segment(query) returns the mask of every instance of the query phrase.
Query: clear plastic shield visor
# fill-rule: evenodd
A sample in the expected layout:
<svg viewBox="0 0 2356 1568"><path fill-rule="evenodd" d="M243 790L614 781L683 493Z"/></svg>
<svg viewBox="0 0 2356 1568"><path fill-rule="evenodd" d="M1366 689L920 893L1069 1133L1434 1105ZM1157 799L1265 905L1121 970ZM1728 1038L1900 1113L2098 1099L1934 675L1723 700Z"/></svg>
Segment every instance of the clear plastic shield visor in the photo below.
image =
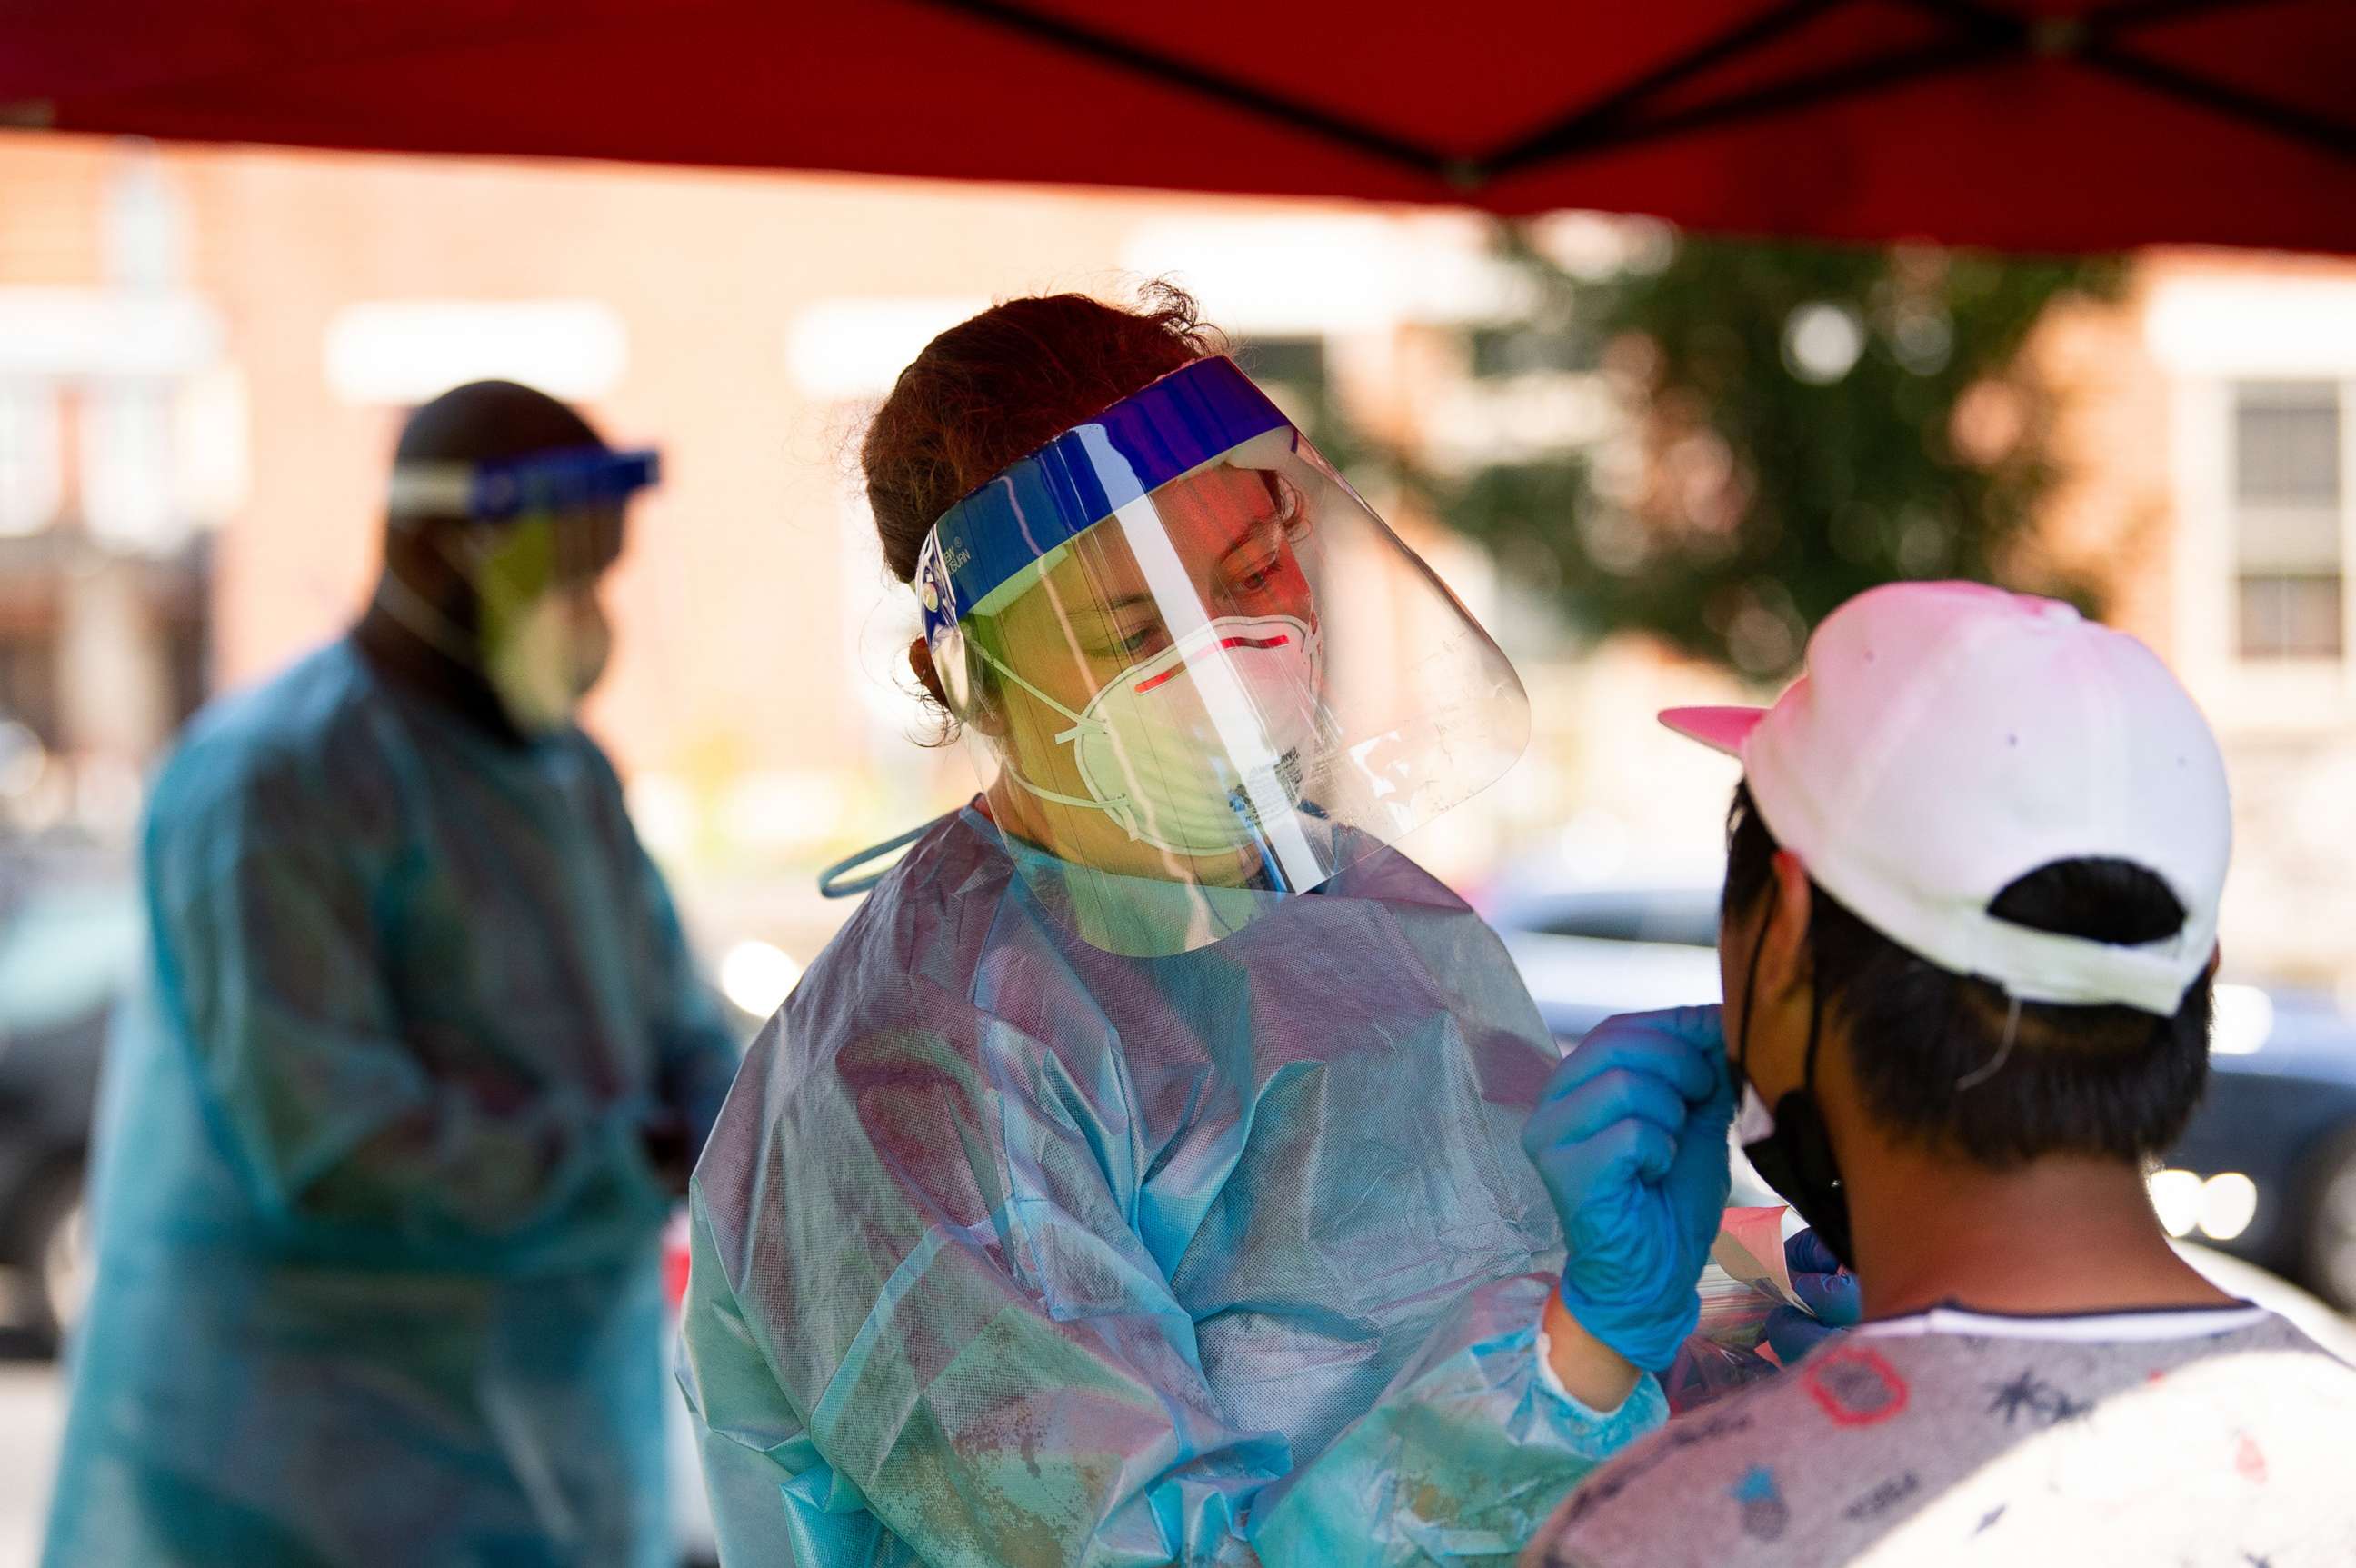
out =
<svg viewBox="0 0 2356 1568"><path fill-rule="evenodd" d="M1052 915L1095 945L1137 955L1188 950L1233 932L1288 896L1308 891L1496 780L1527 742L1526 697L1502 652L1452 596L1230 360L1215 358L1176 371L1012 467L944 516L928 539L916 578L933 660L980 772L988 809L1027 884Z"/></svg>

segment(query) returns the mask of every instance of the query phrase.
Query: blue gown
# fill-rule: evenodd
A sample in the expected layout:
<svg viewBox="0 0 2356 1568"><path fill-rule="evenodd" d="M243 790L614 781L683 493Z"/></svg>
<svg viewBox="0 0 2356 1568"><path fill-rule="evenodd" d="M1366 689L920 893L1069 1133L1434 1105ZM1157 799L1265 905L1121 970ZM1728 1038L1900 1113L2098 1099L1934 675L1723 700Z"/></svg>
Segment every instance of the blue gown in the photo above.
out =
<svg viewBox="0 0 2356 1568"><path fill-rule="evenodd" d="M723 1557L732 1565L1357 1564L1509 1560L1589 1468L1664 1418L1654 1380L1608 1417L1569 1401L1538 1371L1537 1328L1561 1258L1557 1219L1517 1138L1557 1052L1497 939L1462 902L1401 855L1379 851L1312 894L1282 900L1218 943L1166 958L1119 957L1076 940L1044 916L996 828L969 811L938 823L876 889L754 1046L695 1177L693 1269L680 1349Z"/></svg>
<svg viewBox="0 0 2356 1568"><path fill-rule="evenodd" d="M658 1237L671 1205L647 1150L647 1125L669 1113L696 1137L714 1118L737 1058L734 1041L693 972L665 886L633 834L610 764L577 730L528 746L506 743L380 672L347 640L201 714L155 783L142 854L152 974L111 1048L98 1139L96 1286L76 1347L71 1404L44 1561L53 1568L644 1565L672 1563L662 1450L665 1373Z"/></svg>

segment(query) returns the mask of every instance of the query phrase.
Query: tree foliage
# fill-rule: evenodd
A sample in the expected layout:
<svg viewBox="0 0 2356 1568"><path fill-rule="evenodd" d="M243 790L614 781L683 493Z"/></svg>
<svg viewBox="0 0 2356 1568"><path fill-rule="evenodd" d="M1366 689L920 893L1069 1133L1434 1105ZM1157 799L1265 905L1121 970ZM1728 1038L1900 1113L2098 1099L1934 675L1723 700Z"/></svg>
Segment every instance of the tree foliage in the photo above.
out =
<svg viewBox="0 0 2356 1568"><path fill-rule="evenodd" d="M2062 296L2115 293L2119 268L2109 261L2019 260L1919 248L1847 249L1677 238L1658 263L1590 281L1572 276L1517 233L1505 247L1531 281L1536 309L1515 330L1596 370L1617 413L1607 440L1478 470L1435 488L1430 499L1454 526L1491 545L1519 581L1555 596L1573 627L1592 636L1638 629L1756 678L1785 675L1797 665L1807 628L1856 592L1891 579L1964 576L2093 603L2094 585L2058 574L2033 547L2030 532L2055 472L2046 438L2059 394L2040 383L2020 350L2040 317Z"/></svg>

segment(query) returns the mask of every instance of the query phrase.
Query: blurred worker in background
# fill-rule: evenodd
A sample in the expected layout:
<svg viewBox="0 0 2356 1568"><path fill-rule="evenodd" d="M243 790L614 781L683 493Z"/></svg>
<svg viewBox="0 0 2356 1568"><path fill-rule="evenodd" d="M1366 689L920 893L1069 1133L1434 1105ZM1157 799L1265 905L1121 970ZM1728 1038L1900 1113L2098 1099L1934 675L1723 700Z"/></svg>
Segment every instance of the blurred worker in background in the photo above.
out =
<svg viewBox="0 0 2356 1568"><path fill-rule="evenodd" d="M260 688L220 699L196 718L155 783L142 849L151 984L112 1047L99 1127L96 1290L76 1353L72 1406L46 1549L50 1565L648 1564L669 1563L659 1235L734 1073L736 1048L694 972L665 886L636 838L610 762L572 720L609 649L596 585L621 552L626 499L654 478L653 454L611 452L576 412L527 387L483 381L418 409L402 434L390 489L384 573L356 628Z"/></svg>

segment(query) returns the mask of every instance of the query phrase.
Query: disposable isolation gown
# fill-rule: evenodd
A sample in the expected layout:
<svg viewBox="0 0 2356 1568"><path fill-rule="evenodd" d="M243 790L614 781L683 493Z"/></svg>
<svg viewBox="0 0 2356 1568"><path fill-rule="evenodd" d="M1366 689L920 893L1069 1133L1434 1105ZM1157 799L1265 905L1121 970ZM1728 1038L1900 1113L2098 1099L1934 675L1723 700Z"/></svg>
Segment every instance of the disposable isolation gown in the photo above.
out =
<svg viewBox="0 0 2356 1568"><path fill-rule="evenodd" d="M1355 1564L1503 1560L1524 1543L1584 1473L1665 1415L1653 1379L1609 1418L1587 1412L1543 1380L1534 1341L1561 1254L1557 1222L1517 1136L1557 1053L1497 939L1462 902L1403 857L1385 850L1213 945L1168 958L1112 957L1044 919L996 827L969 811L938 823L870 897L753 1047L695 1178L693 1266L681 1355L725 1563L734 1565Z"/></svg>
<svg viewBox="0 0 2356 1568"><path fill-rule="evenodd" d="M154 982L113 1046L101 1114L96 1288L80 1337L46 1561L54 1568L647 1565L673 1563L662 1451L666 1373L658 1242L670 1203L644 1147L644 1125L670 1109L695 1136L715 1116L737 1054L692 971L669 897L632 832L610 765L577 730L527 747L505 743L378 671L347 641L201 716L155 786L143 856Z"/></svg>

